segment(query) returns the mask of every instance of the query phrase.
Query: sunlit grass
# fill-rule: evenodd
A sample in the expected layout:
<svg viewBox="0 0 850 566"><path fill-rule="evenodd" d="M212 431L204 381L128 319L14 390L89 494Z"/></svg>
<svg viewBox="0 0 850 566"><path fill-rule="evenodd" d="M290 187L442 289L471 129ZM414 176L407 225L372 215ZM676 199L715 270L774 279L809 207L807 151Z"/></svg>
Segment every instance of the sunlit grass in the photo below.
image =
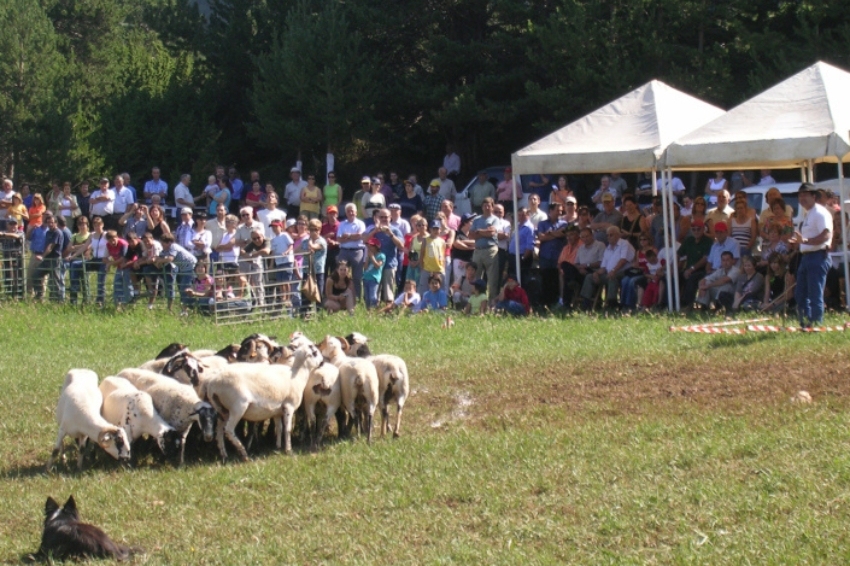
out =
<svg viewBox="0 0 850 566"><path fill-rule="evenodd" d="M137 564L442 563L484 564L645 563L845 563L850 553L847 532L850 467L846 418L850 388L845 385L848 334L711 336L668 332L681 318L456 318L453 328L442 329L442 317L322 317L310 323L292 321L217 328L207 319L140 310L127 314L7 305L0 306L0 411L2 526L0 560L12 561L38 547L44 498L76 496L83 516L118 539L148 550ZM186 467L178 470L150 456L131 471L101 456L80 475L74 469L73 448L68 463L49 476L41 473L57 433L53 411L64 374L70 367L89 367L103 376L149 359L172 340L216 349L258 330L284 339L298 328L314 339L357 331L371 337L373 351L398 353L408 361L414 392L405 411L401 440L330 442L319 455L300 450L292 458L263 449L248 463L217 463L215 449L195 453ZM793 405L788 396L802 386L813 390L815 405ZM781 371L783 357L792 361L787 372Z"/></svg>

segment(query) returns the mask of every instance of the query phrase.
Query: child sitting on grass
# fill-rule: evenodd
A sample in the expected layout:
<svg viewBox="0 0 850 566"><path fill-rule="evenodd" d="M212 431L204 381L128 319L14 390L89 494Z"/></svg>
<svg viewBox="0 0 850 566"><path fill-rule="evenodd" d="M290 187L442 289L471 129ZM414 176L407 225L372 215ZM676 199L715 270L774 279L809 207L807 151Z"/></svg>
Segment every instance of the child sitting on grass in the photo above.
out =
<svg viewBox="0 0 850 566"><path fill-rule="evenodd" d="M199 261L195 267L195 276L190 287L185 289L184 307L181 315L184 316L188 314L188 307L193 306L204 308L205 304L208 307L210 303L209 299L214 297L214 279L207 273L207 266L203 261Z"/></svg>
<svg viewBox="0 0 850 566"><path fill-rule="evenodd" d="M421 300L414 310L417 313L427 311L443 311L447 310L448 298L446 291L442 289L442 276L438 273L432 273L428 281L429 290L425 292Z"/></svg>
<svg viewBox="0 0 850 566"><path fill-rule="evenodd" d="M473 287L472 294L467 298L467 302L463 311L465 315L477 314L482 315L487 313L489 309L488 299L486 294L487 282L481 279L477 279L472 283Z"/></svg>
<svg viewBox="0 0 850 566"><path fill-rule="evenodd" d="M388 304L379 311L382 313L389 313L395 310L401 311L410 310L414 310L419 303L421 299L420 295L416 292L416 282L412 280L406 280L404 286L404 292L398 296L393 303Z"/></svg>

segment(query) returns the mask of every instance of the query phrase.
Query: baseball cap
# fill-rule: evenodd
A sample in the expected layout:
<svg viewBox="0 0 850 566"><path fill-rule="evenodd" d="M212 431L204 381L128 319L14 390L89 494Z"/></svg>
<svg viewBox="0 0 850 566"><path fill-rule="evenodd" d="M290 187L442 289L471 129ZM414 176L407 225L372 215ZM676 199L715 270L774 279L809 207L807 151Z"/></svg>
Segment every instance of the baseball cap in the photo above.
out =
<svg viewBox="0 0 850 566"><path fill-rule="evenodd" d="M726 223L722 221L721 221L714 223L714 230L715 232L720 231L728 231L728 227Z"/></svg>
<svg viewBox="0 0 850 566"><path fill-rule="evenodd" d="M401 208L400 204L396 203L392 203L388 205L388 209L401 210Z"/></svg>
<svg viewBox="0 0 850 566"><path fill-rule="evenodd" d="M361 184L371 184L371 178L368 176L363 176L361 179Z"/></svg>
<svg viewBox="0 0 850 566"><path fill-rule="evenodd" d="M602 202L613 202L614 200L613 196L609 193L607 193L602 196Z"/></svg>
<svg viewBox="0 0 850 566"><path fill-rule="evenodd" d="M187 214L192 215L193 213L192 209L188 207L182 207L180 211L180 214Z"/></svg>
<svg viewBox="0 0 850 566"><path fill-rule="evenodd" d="M472 213L466 213L461 216L460 224L463 224L476 218L479 215Z"/></svg>
<svg viewBox="0 0 850 566"><path fill-rule="evenodd" d="M301 173L301 171L299 167L295 166L291 168L290 173L296 172Z"/></svg>
<svg viewBox="0 0 850 566"><path fill-rule="evenodd" d="M441 186L441 182L440 179L436 178L432 180L429 185L431 187L437 187Z"/></svg>
<svg viewBox="0 0 850 566"><path fill-rule="evenodd" d="M338 208L335 206L333 205L329 205L331 206L326 207L326 213L338 213Z"/></svg>
<svg viewBox="0 0 850 566"><path fill-rule="evenodd" d="M288 228L296 225L296 219L292 218L286 220L286 225L285 223L286 228Z"/></svg>
<svg viewBox="0 0 850 566"><path fill-rule="evenodd" d="M375 239L374 237L369 239L366 243L371 246L380 247L381 245L380 241L376 238Z"/></svg>
<svg viewBox="0 0 850 566"><path fill-rule="evenodd" d="M281 226L283 225L281 221L279 220L274 220L270 222L270 226Z"/></svg>
<svg viewBox="0 0 850 566"><path fill-rule="evenodd" d="M565 200L566 203L570 203L577 204L577 202L576 198L572 196L568 196Z"/></svg>
<svg viewBox="0 0 850 566"><path fill-rule="evenodd" d="M430 228L442 228L442 224L440 220L436 219L432 221L430 225Z"/></svg>

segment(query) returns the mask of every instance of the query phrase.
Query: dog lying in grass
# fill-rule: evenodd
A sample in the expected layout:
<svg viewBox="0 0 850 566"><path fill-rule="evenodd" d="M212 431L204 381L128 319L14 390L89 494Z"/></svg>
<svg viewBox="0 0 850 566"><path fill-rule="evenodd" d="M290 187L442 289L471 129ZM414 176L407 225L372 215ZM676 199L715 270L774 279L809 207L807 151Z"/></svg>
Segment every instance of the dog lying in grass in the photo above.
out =
<svg viewBox="0 0 850 566"><path fill-rule="evenodd" d="M132 549L114 542L99 528L93 525L81 522L74 498L71 495L62 508L52 497L48 497L45 506L45 521L38 558L50 560L64 560L70 558L112 558L119 561L127 560L131 555L141 551L137 549Z"/></svg>

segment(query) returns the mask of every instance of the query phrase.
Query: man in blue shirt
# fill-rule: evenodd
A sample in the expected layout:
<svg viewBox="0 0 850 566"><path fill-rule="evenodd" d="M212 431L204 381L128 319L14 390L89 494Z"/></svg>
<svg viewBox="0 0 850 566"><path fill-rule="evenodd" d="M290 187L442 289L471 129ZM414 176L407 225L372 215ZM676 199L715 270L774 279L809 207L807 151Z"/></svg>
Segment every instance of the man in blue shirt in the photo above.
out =
<svg viewBox="0 0 850 566"><path fill-rule="evenodd" d="M385 257L380 284L379 299L389 303L394 302L395 275L398 265L398 254L404 250L404 237L401 231L390 225L390 211L386 208L378 209L374 216L375 220L374 226L365 236L366 241L375 237L380 243L380 251Z"/></svg>
<svg viewBox="0 0 850 566"><path fill-rule="evenodd" d="M57 302L63 302L65 297L65 290L62 251L65 247L65 234L59 227L53 214L44 213L43 221L47 228L43 253L37 257L40 262L38 278L43 281L43 277L49 277L48 283L50 292L50 299ZM40 289L36 288L36 299L40 299L43 294L43 285Z"/></svg>
<svg viewBox="0 0 850 566"><path fill-rule="evenodd" d="M550 203L548 218L538 223L537 236L539 242L538 263L540 269L541 285L541 303L545 305L554 304L558 299L560 294L559 285L558 259L566 243L566 231L568 224L559 218L562 214L562 205L558 203Z"/></svg>

